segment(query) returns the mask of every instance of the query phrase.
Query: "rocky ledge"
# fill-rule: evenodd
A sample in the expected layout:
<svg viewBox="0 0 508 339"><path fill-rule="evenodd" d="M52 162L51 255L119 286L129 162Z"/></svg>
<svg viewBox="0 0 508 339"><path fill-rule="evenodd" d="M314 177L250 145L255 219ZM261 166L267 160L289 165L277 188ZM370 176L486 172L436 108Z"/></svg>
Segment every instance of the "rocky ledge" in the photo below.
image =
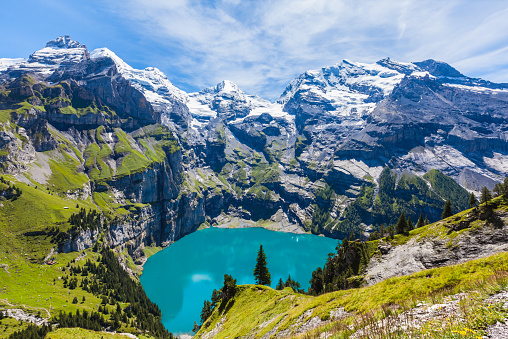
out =
<svg viewBox="0 0 508 339"><path fill-rule="evenodd" d="M400 245L393 245L389 242L382 240L378 244L379 254L372 258L365 271L365 282L369 285L373 285L383 280L397 276L408 275L426 269L458 264L474 259L485 257L508 250L508 212L498 210L485 219L478 207L461 216L456 215L435 224L434 229L445 227L445 234L431 232L427 235L415 235L407 243ZM480 220L470 221L479 217L480 213Z"/></svg>

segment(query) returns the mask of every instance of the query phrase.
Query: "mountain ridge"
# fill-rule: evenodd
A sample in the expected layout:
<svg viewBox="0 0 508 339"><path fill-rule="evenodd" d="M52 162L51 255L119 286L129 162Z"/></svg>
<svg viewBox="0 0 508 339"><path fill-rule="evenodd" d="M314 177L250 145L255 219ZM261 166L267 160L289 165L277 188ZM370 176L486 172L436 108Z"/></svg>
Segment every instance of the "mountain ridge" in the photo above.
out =
<svg viewBox="0 0 508 339"><path fill-rule="evenodd" d="M48 63L37 72L18 63L7 68L1 75L4 80L23 72L33 74L53 83L72 79L82 83L97 97L103 97L104 102L119 110L123 128L131 132L147 123L162 123L167 126L184 151L182 165L188 176L184 184L201 195L208 190L194 185L196 170L210 166L213 172L207 172L205 181L221 183L222 207L227 215L258 219L260 215L256 209L262 202L271 201L263 219L282 212L282 218L306 231L330 232L346 221L363 186L374 188L374 195L367 197L375 203L382 167L391 167L399 178L407 171L421 177L433 168L438 169L469 190L478 192L484 186L491 188L508 173L503 164L507 148L507 136L502 127L508 121L504 113L508 92L500 89L473 85L487 83L465 77L449 65L429 59L418 63L401 63L387 58L372 64L358 63L346 60L335 65L304 73L289 84L276 104L245 93L229 80L195 93L186 93L180 90L159 70L151 67L136 71L107 48L96 49L89 54L84 46L65 35L48 43L56 61L45 59ZM337 195L328 208L315 198L315 194L324 185L330 185ZM80 50L81 62L64 62L68 50ZM316 208L332 218L324 225L315 225ZM306 178L311 180L310 195L293 184ZM370 210L368 203L360 213L360 220L368 225L379 221L365 219ZM206 222L213 223L219 209L214 208ZM401 202L401 208L407 212L408 202ZM238 214L236 208L252 205ZM438 218L438 211L434 208L431 218ZM314 197L294 200L296 191L300 197ZM271 198L258 200L267 193ZM430 213L424 206L419 212ZM501 127L496 127L493 122L502 123ZM483 106L476 103L484 100Z"/></svg>

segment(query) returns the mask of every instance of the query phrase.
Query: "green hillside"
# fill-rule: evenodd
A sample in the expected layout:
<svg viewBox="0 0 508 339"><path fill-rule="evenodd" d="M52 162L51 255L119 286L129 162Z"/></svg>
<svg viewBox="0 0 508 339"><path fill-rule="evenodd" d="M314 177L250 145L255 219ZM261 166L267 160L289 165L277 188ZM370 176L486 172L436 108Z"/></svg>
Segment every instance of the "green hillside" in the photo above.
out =
<svg viewBox="0 0 508 339"><path fill-rule="evenodd" d="M243 336L258 338L268 335L301 336L305 338L318 338L324 335L334 338L347 338L356 333L362 333L361 338L395 338L424 337L426 332L431 338L477 338L483 336L486 326L508 318L508 311L500 304L484 302L487 297L508 287L508 253L505 252L455 265L425 270L409 275L390 278L371 286L337 291L316 296L298 294L289 288L280 291L264 286L246 285L238 286L236 296L224 305L219 303L195 337L202 338L215 329L216 338L239 337ZM438 239L453 246L456 240L469 232L484 230L487 235L501 227L492 222L496 217L482 218L470 222L466 228L457 227L477 211L486 211L492 207L494 215L505 215L508 205L502 196L474 210L468 210L444 220L410 231L408 235L398 235L384 239L394 247L414 241L429 239ZM457 293L464 293L455 313L451 314L447 320L434 315L421 322L419 327L406 329L394 319L408 317L414 309L424 304L429 308L435 304L446 303L453 299ZM368 257L375 261L380 252L376 250L379 240L362 245L367 249ZM383 318L386 322L375 330L370 326Z"/></svg>

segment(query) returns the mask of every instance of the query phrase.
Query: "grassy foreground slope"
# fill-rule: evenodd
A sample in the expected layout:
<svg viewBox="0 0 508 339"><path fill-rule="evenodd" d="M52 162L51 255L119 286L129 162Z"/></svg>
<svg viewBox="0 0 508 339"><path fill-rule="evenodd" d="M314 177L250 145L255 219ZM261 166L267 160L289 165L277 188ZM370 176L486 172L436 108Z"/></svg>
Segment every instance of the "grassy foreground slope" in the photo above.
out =
<svg viewBox="0 0 508 339"><path fill-rule="evenodd" d="M195 338L220 338L245 336L255 338L278 336L291 336L319 337L325 333L328 338L347 338L356 333L354 337L405 338L411 332L412 337L423 337L425 329L428 333L440 328L440 332L433 333L432 338L476 338L485 334L484 330L490 324L506 319L508 315L506 309L496 304L485 305L484 300L491 294L504 289L508 286L508 252L502 252L491 256L454 265L425 270L409 275L390 278L368 287L338 291L317 296L312 296L294 293L289 287L281 292L265 286L245 285L239 286L236 296L225 305L219 305L197 334ZM398 235L384 240L395 247L413 242L438 240L447 243L450 248L457 245L458 239L470 232L482 231L488 234L500 232L499 218L494 217L506 214L508 204L500 197L489 202L495 216L471 221L471 216L483 211L486 206L468 210L438 222L413 230L407 235ZM434 315L425 321L419 321L419 327L404 328L393 319L402 319L424 303L429 310L448 296L458 295L462 299L455 307L457 311L455 318L450 315L443 319ZM379 333L374 335L371 330L381 319L385 319L385 325L378 326ZM378 240L368 243L370 248L377 248ZM379 250L370 254L380 256ZM391 325L387 325L387 319L392 319ZM408 321L415 321L412 315Z"/></svg>
<svg viewBox="0 0 508 339"><path fill-rule="evenodd" d="M276 333L294 336L305 333L305 325L316 332L312 333L317 336L334 328L339 329L335 334L339 337L347 337L360 328L362 317L369 317L373 320L384 317L388 314L401 312L415 306L419 303L430 300L436 301L444 296L464 292L484 293L480 296L484 297L490 292L495 292L508 283L508 253L503 253L472 261L459 265L427 270L407 276L392 278L369 287L333 292L315 297L295 293L289 288L279 291L264 286L248 285L239 286L236 296L225 306L219 306L197 334L195 338L205 338L210 331L218 330L214 338L249 336L260 338L267 334L271 335ZM479 331L494 320L502 320L506 313L499 312L490 319L476 320L476 329ZM335 314L340 314L341 319L334 319ZM314 323L315 329L309 323ZM346 329L349 324L353 327Z"/></svg>

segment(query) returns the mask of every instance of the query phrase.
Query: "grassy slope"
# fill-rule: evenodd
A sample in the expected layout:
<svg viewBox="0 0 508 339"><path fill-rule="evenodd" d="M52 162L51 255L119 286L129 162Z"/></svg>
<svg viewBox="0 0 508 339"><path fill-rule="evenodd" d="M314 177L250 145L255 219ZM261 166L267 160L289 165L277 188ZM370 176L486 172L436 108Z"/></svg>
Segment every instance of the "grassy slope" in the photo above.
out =
<svg viewBox="0 0 508 339"><path fill-rule="evenodd" d="M96 332L88 330L77 328L62 328L64 329L59 329L55 331L48 334L46 338L49 339L66 339L75 337L81 339L124 339L128 337L119 334L115 334L104 332ZM142 336L138 338L143 338Z"/></svg>
<svg viewBox="0 0 508 339"><path fill-rule="evenodd" d="M413 306L419 301L427 298L438 292L446 291L451 294L461 291L468 291L476 289L478 281L484 280L500 271L508 271L508 253L502 253L493 256L472 261L458 265L422 271L408 276L392 278L369 287L334 292L315 297L297 294L288 289L277 291L265 286L246 285L240 286L238 291L232 302L226 306L228 310L223 329L215 338L237 337L246 335L261 324L267 321L274 320L257 333L255 337L261 337L277 325L279 331L289 328L301 316L308 310L313 312L304 319L309 319L317 316L324 320L330 318L330 311L343 307L349 312L355 312L380 311L382 306L396 307L400 305ZM208 330L212 329L221 319L225 315L216 310L209 320ZM201 330L195 338L200 338L205 331Z"/></svg>
<svg viewBox="0 0 508 339"><path fill-rule="evenodd" d="M89 209L96 208L91 202L64 199L58 196L49 194L47 190L26 185L22 183L15 183L24 192L16 201L1 201L0 216L0 263L0 305L8 308L7 302L13 305L23 305L25 309L31 313L41 312L42 317L47 317L45 308L54 316L59 310L74 311L79 307L80 309L95 310L100 300L90 294L78 289L74 290L72 295L68 294L69 290L63 288L63 284L58 278L65 274L60 270L68 262L75 259L80 253L59 254L54 257L58 264L51 266L46 265L41 262L49 253L51 248L55 245L47 235L31 236L23 235L27 232L43 231L48 227L57 226L64 231L71 226L66 222L71 214L80 210L75 205ZM0 336L6 335L19 327L8 326L0 327ZM84 295L86 302L76 305L72 305L72 299L75 295L81 300ZM13 319L5 319L0 322L3 326L11 323Z"/></svg>
<svg viewBox="0 0 508 339"><path fill-rule="evenodd" d="M291 290L277 291L265 286L244 285L239 287L239 292L232 303L225 307L229 310L223 314L216 309L208 321L207 330L213 329L227 312L226 320L217 338L245 336L262 323L272 321L269 325L258 331L255 337L261 337L277 325L279 331L289 328L307 311L312 310L312 314L304 319L308 319L318 316L323 320L330 318L330 311L342 307L347 311L353 313L380 312L383 307L415 306L418 300L423 300L435 294L450 294L478 289L478 282L487 280L500 272L508 272L508 253L504 252L489 257L471 261L458 265L426 270L406 276L391 278L369 287L334 292L315 297L293 293ZM409 236L397 235L391 241L394 246L406 243L412 238L420 240L424 238L434 238L447 239L452 243L459 235L479 227L487 227L485 222L477 221L472 223L470 228L458 231L449 232L451 226L465 219L470 210L466 210L449 218L411 231ZM497 210L506 210L507 204L501 204ZM493 202L502 203L502 198L496 198ZM205 332L201 330L195 338L199 338Z"/></svg>
<svg viewBox="0 0 508 339"><path fill-rule="evenodd" d="M159 125L145 126L133 136L120 129L114 129L112 149L105 141L106 132L103 126L86 132L97 141L84 150L79 150L65 134L49 126L49 132L59 145L56 149L41 153L41 157L47 164L34 163L31 170L36 171L45 166L51 170L46 183L36 182L36 178L27 171L26 176L32 184L28 185L17 180L11 176L5 176L24 192L17 200L0 200L0 308L22 308L33 315L40 311L43 317L54 316L60 311L73 312L80 310L96 311L101 300L78 287L72 291L63 287L63 281L59 278L70 274L62 270L79 255L86 255L85 259L95 260L98 256L89 249L80 253L56 254L51 256L51 260L56 260L57 264L51 266L44 264L43 260L57 244L52 241L51 228L66 232L71 226L67 221L72 214L78 212L81 208L103 210L110 217L128 214L131 207L141 207L128 201L126 205L115 204L110 196L110 192L97 193L94 201L91 197L85 201L66 198L65 193L81 189L90 181L112 180L116 174L106 163L107 158L116 150L120 156L117 162L119 176L127 175L144 170L155 162L164 162L167 154L177 152L179 148L171 133L166 127ZM32 107L27 101L20 102L14 109L0 111L0 128L16 131L17 127L10 114L14 112L22 114ZM0 323L0 338L26 326L12 319L2 319ZM72 109L65 113L81 115L86 110ZM79 299L79 304L73 304L72 300L75 296ZM27 232L41 232L40 236L27 234ZM21 141L26 142L26 138L16 134ZM148 248L149 253L159 250ZM35 108L44 111L44 106ZM110 135L106 140L112 140Z"/></svg>
<svg viewBox="0 0 508 339"><path fill-rule="evenodd" d="M72 290L64 287L61 277L69 275L69 271L63 271L69 262L73 262L79 255L87 255L78 263L83 264L86 259L95 261L99 255L89 250L79 252L53 254L51 258L58 263L51 266L44 264L43 260L57 244L51 242L51 235L24 235L28 232L44 231L49 227L57 226L61 230L66 230L71 227L67 221L71 214L78 212L81 207L88 209L97 209L97 206L88 201L65 199L48 191L40 186L37 188L16 182L16 186L22 189L22 194L16 201L2 200L0 210L0 268L0 308L22 308L30 314L36 314L41 311L41 317L48 318L48 311L52 317L62 311L74 313L78 310L97 311L101 299L79 288ZM15 331L26 327L26 323L21 323L9 318L0 320L0 338L5 337ZM75 296L79 301L78 305L71 302ZM78 276L78 281L84 277ZM91 333L89 337L94 338ZM126 303L121 306L126 307Z"/></svg>

